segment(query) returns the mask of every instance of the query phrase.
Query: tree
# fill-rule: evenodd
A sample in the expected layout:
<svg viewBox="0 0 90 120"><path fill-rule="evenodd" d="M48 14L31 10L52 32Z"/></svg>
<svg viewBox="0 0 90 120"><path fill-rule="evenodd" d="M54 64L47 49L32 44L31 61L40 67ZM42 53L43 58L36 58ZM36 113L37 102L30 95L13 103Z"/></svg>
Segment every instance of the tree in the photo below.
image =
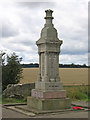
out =
<svg viewBox="0 0 90 120"><path fill-rule="evenodd" d="M1 100L2 88L2 67L4 64L4 57L3 57L5 54L5 52L0 51L0 98Z"/></svg>
<svg viewBox="0 0 90 120"><path fill-rule="evenodd" d="M15 84L19 83L20 79L22 76L22 67L20 63L22 60L22 58L20 58L14 53L12 53L11 56L7 55L7 61L6 59L7 64L5 65L3 62L2 67L2 88L3 90L6 89L7 85L10 84Z"/></svg>

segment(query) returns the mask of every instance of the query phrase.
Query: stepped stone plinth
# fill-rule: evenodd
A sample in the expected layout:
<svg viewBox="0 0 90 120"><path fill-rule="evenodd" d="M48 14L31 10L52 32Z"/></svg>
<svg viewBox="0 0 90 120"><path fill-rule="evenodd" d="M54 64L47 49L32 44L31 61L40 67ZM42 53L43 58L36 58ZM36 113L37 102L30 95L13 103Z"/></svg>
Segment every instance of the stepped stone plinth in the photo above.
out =
<svg viewBox="0 0 90 120"><path fill-rule="evenodd" d="M55 29L53 24L52 21L54 18L52 16L53 11L49 9L49 10L44 11L46 12L46 16L45 18L46 22L44 26L44 27L41 32L41 36L40 38L36 43L38 47L39 61L39 72L38 79L35 83L35 89L33 89L31 93L31 97L28 97L27 100L27 106L30 108L32 108L40 110L54 110L67 109L71 107L71 100L68 98L66 98L66 92L67 91L63 90L63 85L60 79L59 72L59 59L60 47L62 43L62 40L59 40L58 37L57 30Z"/></svg>
<svg viewBox="0 0 90 120"><path fill-rule="evenodd" d="M66 92L67 91L63 90L55 91L57 90L53 91L45 91L34 89L32 91L32 97L39 98L44 98L42 99L51 98L66 98Z"/></svg>

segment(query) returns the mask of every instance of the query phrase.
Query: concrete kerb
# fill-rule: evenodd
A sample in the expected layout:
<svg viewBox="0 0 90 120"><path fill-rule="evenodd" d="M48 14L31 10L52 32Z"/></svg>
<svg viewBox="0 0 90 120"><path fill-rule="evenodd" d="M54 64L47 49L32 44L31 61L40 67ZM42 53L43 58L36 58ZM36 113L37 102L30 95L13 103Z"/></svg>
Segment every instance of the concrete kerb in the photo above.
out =
<svg viewBox="0 0 90 120"><path fill-rule="evenodd" d="M10 110L18 112L31 117L35 117L37 115L43 114L47 114L52 113L50 114L54 113L53 114L60 113L64 112L62 113L66 112L73 111L72 109L67 110L63 110L51 111L34 111L33 109L29 109L29 110L24 109L24 106L20 107L21 106L11 106L13 107L9 106L11 107L7 106L9 107L5 106L3 106L7 109L11 109Z"/></svg>
<svg viewBox="0 0 90 120"><path fill-rule="evenodd" d="M3 106L12 106L23 105L27 105L27 103L10 103L8 104L3 104Z"/></svg>
<svg viewBox="0 0 90 120"><path fill-rule="evenodd" d="M31 112L35 114L42 114L53 113L64 112L69 111L73 111L73 109L69 109L57 110L51 110L43 111L32 108L30 108L26 107L26 108L22 106L16 106L15 108L21 109L26 111Z"/></svg>
<svg viewBox="0 0 90 120"><path fill-rule="evenodd" d="M90 108L89 103L90 102L86 102L89 104L84 105L86 104L80 104L81 102L76 101L72 101L71 105L74 106L79 106L85 108ZM23 105L27 105L27 103L10 103L6 104L2 104L2 106L7 106L5 107L12 106L17 106L21 105L19 106ZM84 102L85 102L85 101L84 100Z"/></svg>
<svg viewBox="0 0 90 120"><path fill-rule="evenodd" d="M3 106L4 108L9 109L13 111L18 112L25 115L32 117L36 116L35 115L35 114L21 109L18 109L14 106L16 105L12 106Z"/></svg>
<svg viewBox="0 0 90 120"><path fill-rule="evenodd" d="M49 111L51 110L47 111L42 111L36 110L32 108L33 109L28 108L26 104L24 103L21 103L17 104L6 104L2 106L5 107L7 109L9 109L23 114L31 117L34 117L39 114L47 114L51 113L52 114L61 113L64 112L62 113L73 111L75 111L71 108L73 107L72 105L70 109L60 110L55 110ZM77 111L89 111L89 109L83 107L83 109L81 110L74 110ZM9 107L9 105L10 105L10 106ZM75 105L74 104L74 106L75 106Z"/></svg>

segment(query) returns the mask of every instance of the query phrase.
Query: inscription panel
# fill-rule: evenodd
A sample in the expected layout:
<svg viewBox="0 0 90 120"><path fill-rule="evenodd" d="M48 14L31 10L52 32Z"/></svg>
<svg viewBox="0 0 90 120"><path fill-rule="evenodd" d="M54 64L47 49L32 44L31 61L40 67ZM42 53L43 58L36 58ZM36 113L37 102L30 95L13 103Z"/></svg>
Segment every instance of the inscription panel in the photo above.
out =
<svg viewBox="0 0 90 120"><path fill-rule="evenodd" d="M56 72L56 64L55 66L56 60L56 53L50 53L49 56L49 70L50 76L50 80L53 81L55 80Z"/></svg>

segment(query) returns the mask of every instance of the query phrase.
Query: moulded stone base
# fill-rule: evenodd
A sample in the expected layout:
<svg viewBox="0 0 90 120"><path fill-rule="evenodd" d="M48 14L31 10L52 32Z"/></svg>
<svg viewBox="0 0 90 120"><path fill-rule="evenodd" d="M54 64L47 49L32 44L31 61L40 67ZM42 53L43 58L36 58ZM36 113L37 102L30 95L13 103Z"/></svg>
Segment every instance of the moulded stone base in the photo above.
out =
<svg viewBox="0 0 90 120"><path fill-rule="evenodd" d="M27 97L27 106L30 108L32 108L40 110L56 110L65 109L69 109L71 106L71 100L69 98L59 99L42 99L31 97Z"/></svg>
<svg viewBox="0 0 90 120"><path fill-rule="evenodd" d="M65 90L51 91L45 91L34 89L32 89L31 94L32 97L41 98L45 98L43 99L48 98L66 98L66 91Z"/></svg>

